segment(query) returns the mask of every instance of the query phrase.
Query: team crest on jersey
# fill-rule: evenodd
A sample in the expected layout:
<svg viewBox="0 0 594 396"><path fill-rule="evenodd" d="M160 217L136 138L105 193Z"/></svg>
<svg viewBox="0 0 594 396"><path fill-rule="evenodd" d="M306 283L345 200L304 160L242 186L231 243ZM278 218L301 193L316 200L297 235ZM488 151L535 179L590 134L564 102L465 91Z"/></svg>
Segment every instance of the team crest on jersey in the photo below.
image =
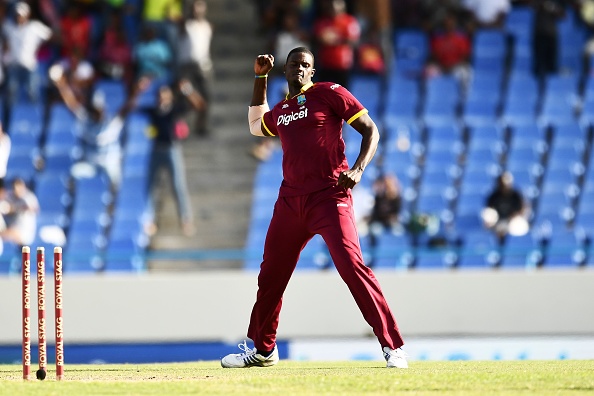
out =
<svg viewBox="0 0 594 396"><path fill-rule="evenodd" d="M306 100L306 99L305 95L302 94L297 97L297 103L298 105L302 105L305 104Z"/></svg>

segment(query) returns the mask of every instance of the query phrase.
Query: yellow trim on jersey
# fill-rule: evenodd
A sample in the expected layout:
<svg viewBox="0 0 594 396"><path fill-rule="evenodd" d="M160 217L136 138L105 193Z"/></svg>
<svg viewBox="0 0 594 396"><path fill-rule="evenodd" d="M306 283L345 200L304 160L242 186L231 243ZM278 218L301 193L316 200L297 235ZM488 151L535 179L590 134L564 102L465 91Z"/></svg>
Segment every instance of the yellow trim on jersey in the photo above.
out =
<svg viewBox="0 0 594 396"><path fill-rule="evenodd" d="M275 136L269 129L266 125L264 121L264 117L262 117L261 121L262 127L263 125L262 131L264 134L270 137L274 137Z"/></svg>
<svg viewBox="0 0 594 396"><path fill-rule="evenodd" d="M301 86L300 93L290 98L289 95L289 93L286 94L285 100L291 99L300 94L304 92L313 86L314 84L313 82L309 82L302 87Z"/></svg>
<svg viewBox="0 0 594 396"><path fill-rule="evenodd" d="M361 115L369 113L367 109L362 109L362 110L358 112L350 118L347 122L349 125L355 120L361 116Z"/></svg>

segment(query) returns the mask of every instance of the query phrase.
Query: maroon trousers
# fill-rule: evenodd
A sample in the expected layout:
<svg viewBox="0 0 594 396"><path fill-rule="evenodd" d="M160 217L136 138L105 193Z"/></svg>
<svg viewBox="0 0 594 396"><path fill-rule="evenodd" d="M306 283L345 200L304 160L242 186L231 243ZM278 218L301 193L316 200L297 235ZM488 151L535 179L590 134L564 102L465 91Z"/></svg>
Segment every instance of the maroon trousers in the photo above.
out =
<svg viewBox="0 0 594 396"><path fill-rule="evenodd" d="M257 349L270 350L274 348L283 295L297 263L301 251L315 234L320 234L327 245L333 261L340 276L347 285L366 321L372 328L382 347L398 348L404 344L394 317L384 297L379 284L372 271L363 262L352 206L352 198L349 190L337 186L303 196L289 197L280 197L275 204L273 216L266 237L263 260L258 278L258 289L256 302L253 308L247 334Z"/></svg>

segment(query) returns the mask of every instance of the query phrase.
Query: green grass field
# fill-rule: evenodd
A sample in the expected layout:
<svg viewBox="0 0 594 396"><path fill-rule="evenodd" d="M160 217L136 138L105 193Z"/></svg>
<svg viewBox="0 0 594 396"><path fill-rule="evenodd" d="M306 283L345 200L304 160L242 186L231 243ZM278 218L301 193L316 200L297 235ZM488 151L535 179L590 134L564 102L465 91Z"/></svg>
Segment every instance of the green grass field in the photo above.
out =
<svg viewBox="0 0 594 396"><path fill-rule="evenodd" d="M62 396L99 395L274 395L347 395L363 394L384 395L393 394L430 395L513 395L532 394L537 395L594 394L594 361L505 361L411 362L409 370L386 369L383 362L306 362L282 361L276 366L268 368L222 369L218 362L140 365L67 365L65 381L57 382L51 366L46 381L22 381L20 365L0 365L0 395L58 395Z"/></svg>

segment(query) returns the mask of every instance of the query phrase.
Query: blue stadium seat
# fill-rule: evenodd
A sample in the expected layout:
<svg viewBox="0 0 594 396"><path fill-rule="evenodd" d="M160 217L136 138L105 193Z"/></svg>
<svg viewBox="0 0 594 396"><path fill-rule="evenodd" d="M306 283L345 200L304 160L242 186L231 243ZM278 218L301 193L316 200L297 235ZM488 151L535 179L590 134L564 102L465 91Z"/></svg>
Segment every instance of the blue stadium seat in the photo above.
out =
<svg viewBox="0 0 594 396"><path fill-rule="evenodd" d="M383 104L383 91L382 82L378 76L355 75L351 77L349 84L349 89L353 94L362 104L369 111L369 115L377 122L379 122Z"/></svg>
<svg viewBox="0 0 594 396"><path fill-rule="evenodd" d="M12 155L20 155L25 154L32 155L39 155L40 147L39 145L40 141L40 132L33 129L13 129L12 127L9 133L11 141L11 149L10 151Z"/></svg>
<svg viewBox="0 0 594 396"><path fill-rule="evenodd" d="M430 127L439 127L457 124L456 104L452 103L436 101L428 102L426 101L422 110L422 114L421 114L424 124Z"/></svg>
<svg viewBox="0 0 594 396"><path fill-rule="evenodd" d="M395 58L393 74L409 78L417 78L421 76L429 51L429 43L427 35L424 31L411 29L409 30L400 30L395 33L394 41L395 45L394 52Z"/></svg>
<svg viewBox="0 0 594 396"><path fill-rule="evenodd" d="M575 13L574 9L567 7L564 12L565 14L562 20L558 22L558 38L559 46L558 55L559 71L565 74L570 74L581 75L583 63L582 60L582 54L586 38L587 32L581 25L575 22L580 18Z"/></svg>
<svg viewBox="0 0 594 396"><path fill-rule="evenodd" d="M506 235L501 266L504 268L528 268L535 267L541 263L543 258L542 248L540 246L538 237L532 233L528 233L521 236Z"/></svg>
<svg viewBox="0 0 594 396"><path fill-rule="evenodd" d="M38 217L38 222L42 222L42 218L46 218L48 223L54 224L66 227L68 218L67 213L72 202L72 198L67 188L67 179L60 175L53 172L45 171L35 176L33 191L38 199L40 206L40 213Z"/></svg>
<svg viewBox="0 0 594 396"><path fill-rule="evenodd" d="M571 124L577 122L575 115L575 111L578 98L578 80L576 75L548 75L545 80L544 95L542 107L541 111L539 115L540 121L543 125L562 125Z"/></svg>
<svg viewBox="0 0 594 396"><path fill-rule="evenodd" d="M120 109L125 102L127 97L126 88L123 80L116 80L104 78L101 78L95 82L94 89L104 93L107 99L105 103L107 113L110 115L115 115Z"/></svg>
<svg viewBox="0 0 594 396"><path fill-rule="evenodd" d="M8 275L12 273L19 272L21 271L21 247L17 244L13 243L9 241L3 241L3 249L0 255L0 275Z"/></svg>
<svg viewBox="0 0 594 396"><path fill-rule="evenodd" d="M515 38L521 37L527 39L531 38L533 32L532 31L535 15L534 9L529 6L514 5L516 6L512 7L507 15L504 25L505 31L510 34Z"/></svg>
<svg viewBox="0 0 594 396"><path fill-rule="evenodd" d="M464 104L462 112L462 120L465 125L469 127L486 126L496 124L498 117L498 99L491 99L488 97L470 97Z"/></svg>
<svg viewBox="0 0 594 396"><path fill-rule="evenodd" d="M5 127L9 134L25 133L34 136L38 137L40 136L43 124L43 110L42 105L28 102L20 102L12 104L10 111L10 125Z"/></svg>
<svg viewBox="0 0 594 396"><path fill-rule="evenodd" d="M288 88L286 80L283 75L282 77L277 77L269 78L268 84L267 97L268 102L271 108L279 102L283 100L288 92Z"/></svg>
<svg viewBox="0 0 594 396"><path fill-rule="evenodd" d="M106 215L107 206L112 203L113 197L109 190L109 186L105 177L99 175L94 177L75 179L74 196L74 201L72 211L72 217L80 219L96 220Z"/></svg>
<svg viewBox="0 0 594 396"><path fill-rule="evenodd" d="M501 144L505 138L505 129L496 124L486 125L472 127L467 129L468 135L467 137L471 145L475 143L482 144Z"/></svg>
<svg viewBox="0 0 594 396"><path fill-rule="evenodd" d="M497 164L500 163L503 152L504 154L505 147L503 141L495 136L482 139L473 135L468 144L465 156L465 163L475 167L485 163L493 163Z"/></svg>
<svg viewBox="0 0 594 396"><path fill-rule="evenodd" d="M479 29L474 33L472 48L472 65L475 70L484 71L484 70L501 72L503 69L505 60L507 53L506 35L502 30L492 29Z"/></svg>
<svg viewBox="0 0 594 396"><path fill-rule="evenodd" d="M384 116L384 120L386 124L398 123L404 122L411 123L416 122L420 105L420 91L419 84L417 80L402 77L397 75L388 80L388 84L386 88L386 94Z"/></svg>
<svg viewBox="0 0 594 396"><path fill-rule="evenodd" d="M16 152L16 153L11 152L8 159L7 168L6 179L8 180L13 179L19 177L23 179L28 182L32 180L36 173L36 169L35 167L34 160L31 156L31 153Z"/></svg>
<svg viewBox="0 0 594 396"><path fill-rule="evenodd" d="M406 270L414 263L414 252L410 245L409 238L406 234L399 234L397 235L390 232L384 232L377 236L376 246L373 251L373 258L372 265L374 269L393 269Z"/></svg>
<svg viewBox="0 0 594 396"><path fill-rule="evenodd" d="M546 138L545 134L545 130L539 126L535 119L533 119L534 122L521 125L512 126L509 130L510 130L510 137L511 145L516 146L523 146L535 145L540 144L537 142L543 142Z"/></svg>
<svg viewBox="0 0 594 396"><path fill-rule="evenodd" d="M90 233L86 234L73 232L68 235L67 243L64 250L65 271L69 273L78 272L97 272L103 268L102 251L106 242L104 236L100 234Z"/></svg>
<svg viewBox="0 0 594 396"><path fill-rule="evenodd" d="M490 269L499 264L501 259L501 255L499 247L493 233L483 228L477 228L463 234L463 246L459 254L459 259L457 267L461 269Z"/></svg>
<svg viewBox="0 0 594 396"><path fill-rule="evenodd" d="M442 248L431 248L421 249L417 251L414 269L417 270L441 270L454 268L460 259L456 250L448 247L444 247Z"/></svg>
<svg viewBox="0 0 594 396"><path fill-rule="evenodd" d="M555 228L549 238L546 251L544 263L545 268L550 267L574 268L585 263L586 259L586 253L585 232L582 230L574 230L566 228Z"/></svg>
<svg viewBox="0 0 594 396"><path fill-rule="evenodd" d="M539 97L539 92L538 83L531 73L515 72L510 74L507 86L502 103L502 113L501 117L504 123L514 126L525 124L532 124L535 120L536 113Z"/></svg>
<svg viewBox="0 0 594 396"><path fill-rule="evenodd" d="M296 266L296 270L319 270L325 267L328 263L329 257L325 248L325 243L320 235L315 235L307 244L302 251Z"/></svg>
<svg viewBox="0 0 594 396"><path fill-rule="evenodd" d="M586 86L582 100L582 107L581 112L579 116L579 121L580 125L586 127L590 126L594 124L594 84L591 82L594 82L594 78L589 78L587 81Z"/></svg>
<svg viewBox="0 0 594 396"><path fill-rule="evenodd" d="M425 79L425 102L444 102L450 105L457 105L459 102L461 97L460 92L460 84L453 76L445 75Z"/></svg>

